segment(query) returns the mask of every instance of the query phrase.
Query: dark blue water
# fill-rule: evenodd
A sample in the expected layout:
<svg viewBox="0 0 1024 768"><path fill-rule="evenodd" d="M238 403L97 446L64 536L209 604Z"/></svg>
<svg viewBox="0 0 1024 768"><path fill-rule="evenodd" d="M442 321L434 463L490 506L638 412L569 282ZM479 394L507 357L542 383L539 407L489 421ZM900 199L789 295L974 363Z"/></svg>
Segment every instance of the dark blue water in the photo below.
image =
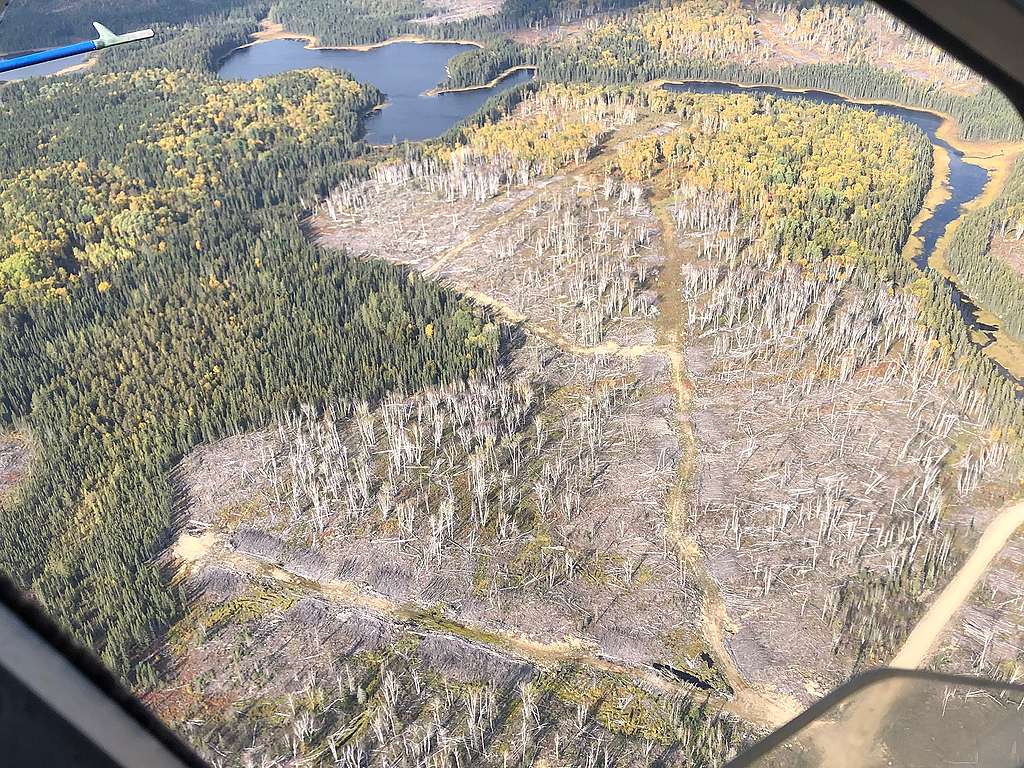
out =
<svg viewBox="0 0 1024 768"><path fill-rule="evenodd" d="M387 95L387 104L367 120L367 142L384 144L407 140L416 141L437 137L474 112L490 97L533 77L529 71L516 71L493 87L431 96L424 95L445 78L447 62L453 57L474 47L465 44L396 42L365 51L307 48L304 42L293 40L280 40L254 45L234 51L224 60L219 70L219 76L229 79L249 80L289 71L319 67L347 71L360 81L373 84Z"/></svg>
<svg viewBox="0 0 1024 768"><path fill-rule="evenodd" d="M62 59L38 64L26 68L0 74L0 82L6 82L53 74L67 68L84 62L89 54L83 54ZM6 55L0 58L8 58Z"/></svg>
<svg viewBox="0 0 1024 768"><path fill-rule="evenodd" d="M666 89L675 92L718 94L765 94L787 98L801 98L815 103L845 105L900 119L919 128L933 144L947 151L950 158L949 176L944 185L951 195L913 233L922 239L922 249L913 259L922 270L950 224L962 215L964 206L979 196L990 176L986 169L965 161L962 153L936 135L943 121L941 117L931 112L884 104L860 104L831 93L813 90L794 92L771 86L746 87L728 83L690 82L665 84ZM981 309L950 280L945 280L952 292L952 301L968 327L984 334L987 340L981 347L993 341L995 328L978 320ZM1015 379L1010 373L994 362L1006 378Z"/></svg>

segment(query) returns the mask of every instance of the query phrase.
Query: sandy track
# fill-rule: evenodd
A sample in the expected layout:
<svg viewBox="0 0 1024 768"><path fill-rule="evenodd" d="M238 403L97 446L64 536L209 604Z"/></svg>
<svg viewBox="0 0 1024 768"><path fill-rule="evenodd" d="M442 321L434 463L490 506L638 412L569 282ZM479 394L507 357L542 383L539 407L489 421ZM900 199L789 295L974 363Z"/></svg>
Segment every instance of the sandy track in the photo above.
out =
<svg viewBox="0 0 1024 768"><path fill-rule="evenodd" d="M607 355L633 358L656 354L669 361L684 452L675 487L667 505L668 535L682 558L699 569L701 555L696 543L682 530L679 521L696 458L695 439L689 417L693 391L680 350L686 341L683 321L672 312L665 312L666 321L658 330L659 343L624 347L612 341L589 347L577 345L549 327L537 323L502 300L439 273L450 260L503 222L512 221L535 201L531 197L441 255L423 274L443 280L457 291L567 353L578 355ZM988 525L967 561L914 628L890 666L909 668L921 666L933 649L955 613L969 597L991 563L1024 520L1024 501L1005 510ZM704 635L720 669L736 695L723 709L754 725L775 729L800 714L804 708L795 699L773 690L749 685L739 672L725 643L726 629L730 622L715 583L707 576L702 616ZM678 302L680 293L679 265L685 262L666 203L670 193L656 181L651 202L661 227L661 243L666 260L658 288L662 305ZM650 119L617 133L595 156L562 178L561 185L600 167L606 152L654 126L659 119ZM848 733L874 734L887 705L877 700L869 712L851 713L854 722L847 721ZM595 653L574 656L575 661L599 668L608 662ZM675 686L656 675L659 685ZM546 650L541 656L552 661ZM648 670L641 677L651 677Z"/></svg>
<svg viewBox="0 0 1024 768"><path fill-rule="evenodd" d="M403 605L354 582L334 580L315 582L260 558L231 548L216 531L208 530L198 536L183 534L175 545L172 553L186 564L215 563L251 577L269 577L302 594L382 616L413 627L426 634L483 637L472 641L490 650L542 666L572 662L599 672L625 675L667 695L685 695L692 687L663 677L652 668L633 665L600 654L596 648L568 640L549 644L483 626L474 628L448 616L444 619L455 631L450 632L419 622L424 610L423 606ZM1024 501L1004 510L986 528L969 558L921 619L892 663L894 667L912 668L924 663L957 611L970 596L991 563L1018 528L1024 524ZM719 631L725 618L718 601L711 600L706 608L710 642L730 683L736 687L736 698L723 704L723 709L753 725L775 728L800 713L795 701L745 685L732 663ZM900 694L900 686L889 686L882 694L851 709L839 724L818 724L811 734L815 742L833 755L860 756L835 765L857 768L870 764L878 755L861 755L856 746L874 742L887 713Z"/></svg>
<svg viewBox="0 0 1024 768"><path fill-rule="evenodd" d="M553 182L544 186L544 191L548 193L568 186L576 182L579 177L601 169L607 164L609 153L629 140L645 133L666 119L664 115L656 115L616 131L606 142L597 147L593 156ZM422 273L426 277L439 277L441 271L451 260L495 230L518 219L537 202L538 195L533 191L526 198L437 257ZM503 311L515 322L523 322L528 319L499 302L454 281L448 280L449 284L468 294L472 293L473 298L489 306L504 307Z"/></svg>
<svg viewBox="0 0 1024 768"><path fill-rule="evenodd" d="M829 756L829 764L838 768L874 768L891 764L886 752L886 746L880 737L891 718L890 714L902 697L913 692L911 683L897 679L884 682L858 692L836 721L819 720L811 724L806 731L808 742L822 754ZM970 597L994 559L1024 522L1024 502L1019 502L1004 510L988 524L968 558L916 625L889 666L897 668L915 669L927 661L957 612Z"/></svg>
<svg viewBox="0 0 1024 768"><path fill-rule="evenodd" d="M988 524L970 555L952 579L935 600L914 628L889 665L896 668L913 669L919 667L931 654L954 615L969 598L983 577L992 561L1000 552L1017 529L1024 525L1024 502L1019 502L1001 512Z"/></svg>

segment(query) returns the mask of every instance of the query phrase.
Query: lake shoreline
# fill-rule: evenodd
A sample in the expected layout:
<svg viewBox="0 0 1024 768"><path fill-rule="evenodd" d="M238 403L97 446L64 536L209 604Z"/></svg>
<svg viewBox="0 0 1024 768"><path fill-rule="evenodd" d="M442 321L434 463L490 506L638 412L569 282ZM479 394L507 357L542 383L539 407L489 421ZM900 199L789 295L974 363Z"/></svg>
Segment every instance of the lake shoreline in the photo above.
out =
<svg viewBox="0 0 1024 768"><path fill-rule="evenodd" d="M237 47L223 56L215 73L224 80L249 80L302 70L324 69L345 72L357 81L374 85L387 99L368 113L364 140L371 145L388 144L396 142L429 140L442 135L457 122L473 114L492 96L529 80L533 74L521 67L512 68L489 85L439 94L438 84L446 80L448 63L460 53L476 51L474 47L451 41L441 42L425 39L418 42L398 38L361 49L311 46L307 36L294 36L284 30L264 27L262 40L249 45Z"/></svg>
<svg viewBox="0 0 1024 768"><path fill-rule="evenodd" d="M956 286L966 305L984 313L988 308L975 302L951 274L940 266L951 235L964 215L995 200L1006 184L1014 163L1024 150L1024 143L981 141L969 141L960 136L959 124L953 117L938 110L906 105L884 98L874 99L854 97L826 89L810 87L786 87L763 83L748 83L714 79L662 79L646 82L642 87L655 88L704 84L730 87L741 91L767 88L794 97L818 93L855 106L895 108L903 112L904 120L912 124L926 117L932 153L932 177L921 207L911 222L910 234L900 249L904 256L923 267L923 257ZM415 35L403 35L373 44L345 46L321 46L315 36L287 31L283 25L263 20L260 31L250 35L251 42L234 48L221 58L222 63L238 52L266 42L285 40L304 42L302 49L317 52L368 52L402 42L424 45L454 45L482 47L480 42L460 40L435 40ZM937 217L940 208L956 191L950 189L952 153L967 164L983 170L986 176L980 191L957 207L955 218L947 219L944 211L941 222ZM507 68L487 83L457 88L432 87L422 92L421 96L434 97L442 95L488 91L495 88L508 78L522 72L537 73L536 65L523 64ZM944 227L942 235L926 253L924 247L926 241L918 232L933 221ZM368 144L391 143L367 133ZM370 113L381 116L391 98Z"/></svg>
<svg viewBox="0 0 1024 768"><path fill-rule="evenodd" d="M98 57L90 53L85 60L68 66L62 69L45 76L49 77L72 74L78 72L84 72L94 67L98 62Z"/></svg>
<svg viewBox="0 0 1024 768"><path fill-rule="evenodd" d="M1024 153L1024 142L974 141L964 139L960 134L959 123L953 116L935 109L910 105L883 98L869 99L817 87L797 87L760 83L753 84L727 80L690 78L686 80L659 78L643 84L650 87L691 83L724 84L746 89L768 87L796 95L815 91L831 95L855 104L888 106L937 116L943 121L935 135L964 154L964 159L972 161L999 176L999 186L992 190L986 189L979 207L995 199L1003 186L1017 157ZM306 42L305 50L324 51L368 51L403 42L418 44L444 44L470 46L482 49L486 46L480 41L468 39L436 39L414 34L400 35L377 43L324 46L315 35L287 31L282 24L265 19L260 22L260 31L250 34L251 42L230 49L219 60L219 65L237 51L274 40L294 40ZM523 64L508 68L486 83L456 88L435 87L424 94L430 96L491 88L516 71L537 71L537 65Z"/></svg>
<svg viewBox="0 0 1024 768"><path fill-rule="evenodd" d="M37 78L49 78L63 75L67 75L86 71L94 67L98 61L98 57L95 52L86 54L78 54L79 56L84 55L84 60L69 64L59 69L43 74L31 74L11 79L5 79L0 76L0 86L20 82ZM12 57L19 54L11 54ZM36 51L31 51L27 53L33 53Z"/></svg>
<svg viewBox="0 0 1024 768"><path fill-rule="evenodd" d="M840 98L848 102L865 106L886 106L933 115L941 119L942 123L936 131L936 136L964 154L964 159L974 162L991 171L1005 168L1008 175L1014 161L1024 150L1024 142L994 141L974 141L963 138L960 133L958 121L952 116L937 109L910 105L883 98L854 97L840 92L818 87L801 87L783 86L770 83L747 83L718 79L708 79L692 78L684 80L659 78L648 82L648 86L659 87L666 85L685 85L689 83L722 84L745 89L771 88L796 95L818 92Z"/></svg>
<svg viewBox="0 0 1024 768"><path fill-rule="evenodd" d="M519 71L532 71L536 73L537 65L516 65L505 70L487 83L479 85L467 86L455 88L446 88L436 87L429 90L423 95L430 96L435 96L454 93L461 93L492 88L496 86L503 80Z"/></svg>
<svg viewBox="0 0 1024 768"><path fill-rule="evenodd" d="M932 177L932 183L923 201L921 208L910 224L910 235L907 240L902 251L902 255L915 263L924 246L924 240L917 234L923 224L935 214L937 208L952 197L952 191L949 186L951 163L948 151L934 143L930 142L932 149L933 162Z"/></svg>
<svg viewBox="0 0 1024 768"><path fill-rule="evenodd" d="M471 46L482 49L484 45L478 41L459 39L435 39L415 34L401 35L376 43L333 46L326 46L314 35L287 31L282 24L265 19L260 22L260 30L250 35L250 42L235 47L229 50L219 58L217 64L222 65L233 53L265 43L280 40L292 40L306 42L305 49L315 51L358 51L365 52L397 43L432 44L441 44Z"/></svg>
<svg viewBox="0 0 1024 768"><path fill-rule="evenodd" d="M430 44L472 46L482 50L485 46L479 41L468 39L436 39L414 34L400 35L377 43L334 46L324 46L319 39L313 35L288 31L282 24L265 19L260 24L260 30L250 35L250 42L230 49L218 58L218 66L223 65L230 56L237 52L265 43L280 40L292 40L306 43L304 49L314 51L354 51L365 52L399 43ZM492 88L508 77L520 71L537 71L536 65L523 64L509 67L487 83L455 88L444 88L437 86L425 92L424 96L437 96L452 93L461 93Z"/></svg>

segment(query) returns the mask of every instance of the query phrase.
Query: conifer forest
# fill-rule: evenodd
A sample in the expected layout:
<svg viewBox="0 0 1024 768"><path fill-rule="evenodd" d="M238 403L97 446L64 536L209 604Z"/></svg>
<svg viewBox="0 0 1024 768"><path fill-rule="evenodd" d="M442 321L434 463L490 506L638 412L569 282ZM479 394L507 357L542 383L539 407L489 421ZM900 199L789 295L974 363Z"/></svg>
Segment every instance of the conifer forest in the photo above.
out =
<svg viewBox="0 0 1024 768"><path fill-rule="evenodd" d="M154 40L99 53L70 70L0 84L0 530L0 569L215 767L719 766L858 672L892 663L1013 681L1024 675L1024 534L1011 533L947 622L923 645L914 631L995 522L1019 508L1024 475L1024 120L1001 94L963 64L870 3L847 0L146 0L14 0L0 20L0 52L13 53L84 39L96 20L120 31L153 26ZM229 79L218 74L226 60L281 50L385 56L397 37L407 52L451 50L422 106L480 98L434 138L374 144L368 128L397 108L401 95L330 64Z"/></svg>

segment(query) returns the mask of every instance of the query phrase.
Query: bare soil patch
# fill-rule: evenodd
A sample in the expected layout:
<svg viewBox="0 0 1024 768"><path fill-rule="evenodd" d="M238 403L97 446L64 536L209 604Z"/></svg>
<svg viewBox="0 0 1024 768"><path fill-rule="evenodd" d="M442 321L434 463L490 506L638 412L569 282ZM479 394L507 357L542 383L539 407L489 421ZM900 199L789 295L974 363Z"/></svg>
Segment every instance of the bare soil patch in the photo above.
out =
<svg viewBox="0 0 1024 768"><path fill-rule="evenodd" d="M0 499L14 491L19 483L27 476L30 469L30 465L32 450L30 441L26 436L19 434L9 434L0 436Z"/></svg>
<svg viewBox="0 0 1024 768"><path fill-rule="evenodd" d="M969 521L991 517L1008 472L1006 446L987 429L979 396L963 388L933 353L910 296L853 284L845 274L814 275L778 261L753 236L736 234L738 211L719 194L672 197L672 173L638 186L608 176L610 150L673 119L635 114L604 127L597 144L548 172L514 158L393 163L331 195L310 222L320 243L340 249L337 258L383 258L444 281L507 324L518 343L496 371L409 396L300 411L270 429L202 449L184 462L178 476L190 522L178 548L203 596L177 631L181 677L218 705L209 722L229 722L256 701L290 692L284 722L306 724L288 737L314 742L309 717L345 741L316 742L329 751L373 733L383 746L401 722L422 724L418 712L393 710L402 697L448 712L452 702L518 700L530 734L548 711L557 713L548 732L560 734L574 716L581 734L591 721L619 734L594 700L563 712L566 690L550 682L552 669L584 690L599 688L609 700L642 702L642 712L615 716L636 743L663 743L648 726L664 695L698 691L749 721L771 725L860 666L888 661L977 536ZM324 689L323 669L337 680L329 708L301 709L312 688L287 682L305 676ZM473 725L456 729L481 749L492 742ZM550 694L544 707L533 702L534 685ZM336 636L324 642L326 660L308 644Z"/></svg>
<svg viewBox="0 0 1024 768"><path fill-rule="evenodd" d="M412 20L413 23L419 23L427 25L437 25L484 16L490 16L500 12L502 5L501 0L423 0L423 6L433 13Z"/></svg>
<svg viewBox="0 0 1024 768"><path fill-rule="evenodd" d="M1015 239L1011 236L1006 238L995 236L992 240L989 251L989 256L994 260L1001 261L1007 264L1019 275L1024 276L1024 238Z"/></svg>

